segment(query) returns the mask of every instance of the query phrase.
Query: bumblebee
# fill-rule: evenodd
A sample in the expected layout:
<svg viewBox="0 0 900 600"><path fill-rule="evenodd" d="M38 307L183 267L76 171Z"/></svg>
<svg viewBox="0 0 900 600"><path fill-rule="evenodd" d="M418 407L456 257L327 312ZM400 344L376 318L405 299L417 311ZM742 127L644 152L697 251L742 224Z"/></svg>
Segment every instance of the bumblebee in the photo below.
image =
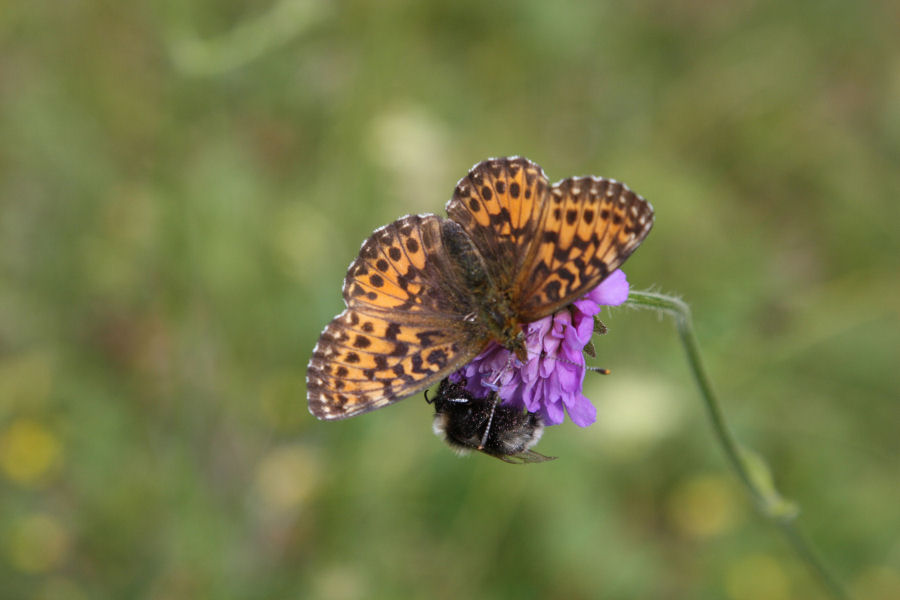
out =
<svg viewBox="0 0 900 600"><path fill-rule="evenodd" d="M435 398L429 399L426 390L425 397L427 402L435 407L433 431L458 453L463 454L476 450L509 463L517 464L548 461L555 459L532 450L543 434L544 424L540 415L501 404L496 392L485 398L477 398L465 388L466 380L455 383L446 378L440 382Z"/></svg>

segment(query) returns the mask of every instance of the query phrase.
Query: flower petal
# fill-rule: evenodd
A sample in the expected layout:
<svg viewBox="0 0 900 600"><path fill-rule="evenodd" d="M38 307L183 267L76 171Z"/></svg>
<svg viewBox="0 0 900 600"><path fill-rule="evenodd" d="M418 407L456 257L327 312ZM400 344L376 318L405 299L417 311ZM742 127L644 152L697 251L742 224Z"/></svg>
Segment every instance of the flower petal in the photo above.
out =
<svg viewBox="0 0 900 600"><path fill-rule="evenodd" d="M596 409L589 399L579 392L576 397L570 397L570 401L566 403L566 409L571 420L580 427L585 427L593 424L596 420Z"/></svg>
<svg viewBox="0 0 900 600"><path fill-rule="evenodd" d="M508 350L498 344L492 344L471 362L451 376L451 380L458 382L464 376L467 381L467 389L477 397L487 397L496 389L504 404L520 407L543 416L546 425L562 424L566 413L575 424L582 427L592 424L596 419L596 409L582 392L585 371L584 348L593 335L594 317L603 307L622 304L628 298L629 286L625 273L617 269L596 288L569 306L523 327L528 358L523 364Z"/></svg>
<svg viewBox="0 0 900 600"><path fill-rule="evenodd" d="M613 306L618 306L622 304L627 300L629 292L629 284L625 274L622 270L618 269L611 274L598 286L592 291L587 294L589 298L600 305Z"/></svg>

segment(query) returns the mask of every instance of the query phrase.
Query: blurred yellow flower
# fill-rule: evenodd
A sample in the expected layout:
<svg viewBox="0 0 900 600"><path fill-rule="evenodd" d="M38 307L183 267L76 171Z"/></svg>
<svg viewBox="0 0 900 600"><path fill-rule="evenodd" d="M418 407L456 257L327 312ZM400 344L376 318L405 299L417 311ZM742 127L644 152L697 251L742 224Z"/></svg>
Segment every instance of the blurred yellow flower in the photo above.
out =
<svg viewBox="0 0 900 600"><path fill-rule="evenodd" d="M51 570L62 562L67 552L70 540L68 534L59 522L51 516L43 514L32 514L15 522L12 527L12 531L6 541L7 549L11 564L21 571L31 573L42 573Z"/></svg>
<svg viewBox="0 0 900 600"><path fill-rule="evenodd" d="M0 432L0 468L7 478L23 486L32 486L39 485L42 479L57 465L61 451L61 445L57 437L42 424L26 417L15 420L5 431Z"/></svg>
<svg viewBox="0 0 900 600"><path fill-rule="evenodd" d="M675 529L685 536L698 538L718 535L731 528L737 519L739 510L731 482L722 476L703 475L693 477L677 486L667 500L666 510L669 521Z"/></svg>

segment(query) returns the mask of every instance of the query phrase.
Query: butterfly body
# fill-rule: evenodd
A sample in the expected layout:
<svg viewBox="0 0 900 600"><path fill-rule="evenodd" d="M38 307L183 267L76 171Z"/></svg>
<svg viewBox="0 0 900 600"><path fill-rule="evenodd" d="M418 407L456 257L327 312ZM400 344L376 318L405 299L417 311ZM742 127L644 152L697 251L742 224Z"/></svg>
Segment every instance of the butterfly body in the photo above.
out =
<svg viewBox="0 0 900 600"><path fill-rule="evenodd" d="M498 342L517 354L523 361L526 356L521 324L517 317L509 292L500 288L492 279L483 258L460 225L448 219L441 219L442 241L458 278L464 285L472 301L473 312L466 316L466 320L472 328L472 337L481 340L482 349L492 341Z"/></svg>
<svg viewBox="0 0 900 600"><path fill-rule="evenodd" d="M343 290L346 307L322 332L307 369L307 393L310 411L320 419L341 419L385 406L431 386L472 360L494 340L514 352L521 361L527 358L522 326L557 311L591 290L623 263L648 234L653 222L652 206L619 182L595 177L568 178L551 186L539 166L521 157L491 159L478 164L458 183L447 206L448 219L432 214L406 216L375 231L363 244L356 260L349 266Z"/></svg>

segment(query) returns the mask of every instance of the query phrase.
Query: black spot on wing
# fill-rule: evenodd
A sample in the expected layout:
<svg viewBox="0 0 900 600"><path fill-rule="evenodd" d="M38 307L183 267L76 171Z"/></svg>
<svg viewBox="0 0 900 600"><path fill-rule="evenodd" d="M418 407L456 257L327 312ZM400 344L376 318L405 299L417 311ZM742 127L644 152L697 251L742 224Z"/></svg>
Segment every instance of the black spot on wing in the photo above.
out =
<svg viewBox="0 0 900 600"><path fill-rule="evenodd" d="M554 280L549 282L544 286L543 290L548 299L552 302L559 300L561 296L561 285L559 281Z"/></svg>

